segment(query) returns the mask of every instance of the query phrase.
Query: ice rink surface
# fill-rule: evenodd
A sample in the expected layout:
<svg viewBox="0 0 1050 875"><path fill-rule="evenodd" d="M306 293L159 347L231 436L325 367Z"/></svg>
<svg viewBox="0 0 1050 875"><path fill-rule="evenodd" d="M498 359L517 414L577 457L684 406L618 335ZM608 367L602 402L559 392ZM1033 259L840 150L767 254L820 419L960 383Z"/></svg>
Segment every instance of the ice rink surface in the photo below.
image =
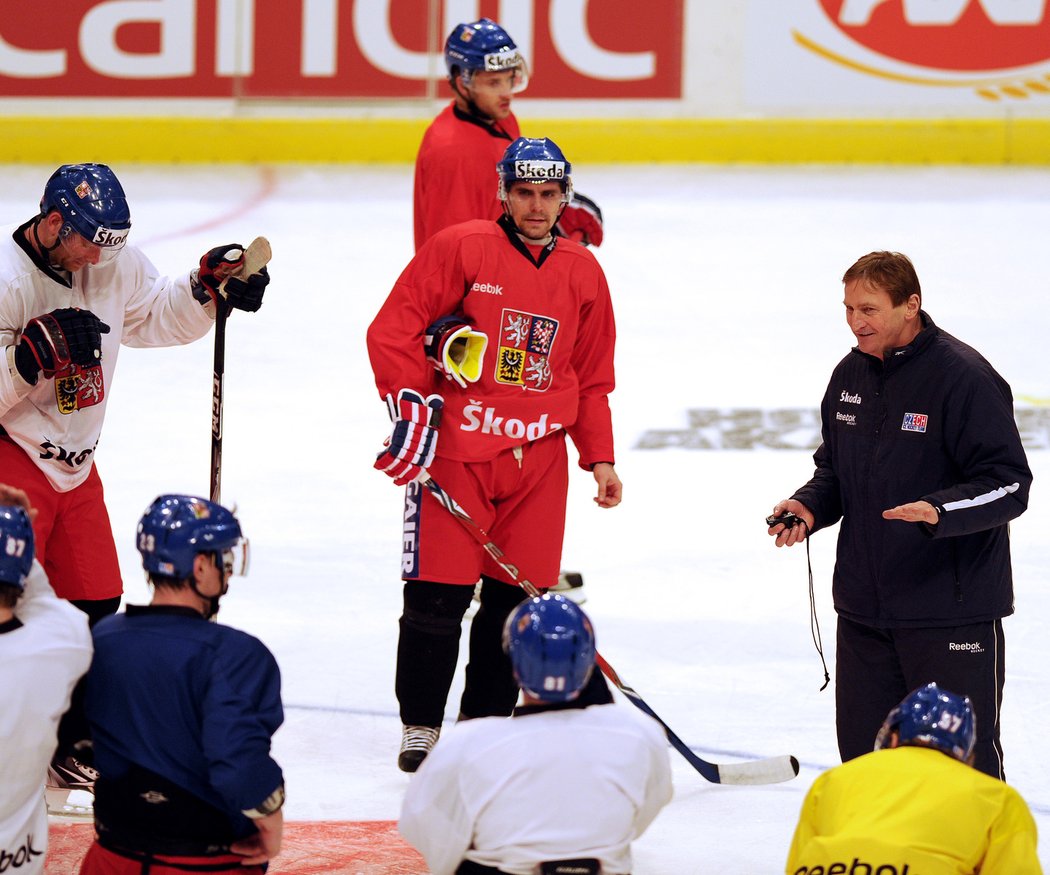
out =
<svg viewBox="0 0 1050 875"><path fill-rule="evenodd" d="M1050 499L1050 371L1046 359L1050 275L1042 253L1050 221L1050 171L1015 169L730 168L629 166L575 167L574 183L605 210L607 242L595 252L610 281L618 321L617 389L612 399L624 504L609 512L595 508L590 474L573 472L563 567L582 571L601 652L674 730L704 758L722 762L792 753L803 767L791 783L755 788L709 785L672 751L676 796L635 848L635 875L779 873L805 791L820 771L836 763L833 687L818 692L824 676L811 639L805 551L773 549L761 519L812 473L810 433L760 433L757 440L695 440L724 449L642 449L647 432L689 430L691 410L754 412L816 409L833 366L852 344L843 316L841 274L857 257L876 248L910 254L923 284L925 308L940 326L979 349L1010 383L1031 428L1025 435L1035 479L1029 510L1012 527L1017 612L1005 621L1008 666L1002 728L1008 778L1028 801L1043 835L1041 859L1050 864L1050 774L1046 728L1050 721ZM235 504L253 547L251 575L234 581L220 619L257 635L273 650L282 668L287 718L274 743L286 773L291 821L395 820L407 778L395 766L400 730L392 683L399 611L400 491L370 465L389 427L370 374L364 331L411 254L410 167L116 167L132 205L133 238L165 273L185 272L210 247L266 234L273 246L272 283L259 314L234 314L227 331L223 501ZM143 508L160 492L208 493L212 342L210 337L187 348L123 352L98 453L130 602L148 600L132 535ZM13 225L31 216L51 167L8 166L0 199L0 222ZM833 668L835 620L829 597L835 532L828 531L811 542L817 605L828 665ZM457 678L446 714L455 717L461 680Z"/></svg>

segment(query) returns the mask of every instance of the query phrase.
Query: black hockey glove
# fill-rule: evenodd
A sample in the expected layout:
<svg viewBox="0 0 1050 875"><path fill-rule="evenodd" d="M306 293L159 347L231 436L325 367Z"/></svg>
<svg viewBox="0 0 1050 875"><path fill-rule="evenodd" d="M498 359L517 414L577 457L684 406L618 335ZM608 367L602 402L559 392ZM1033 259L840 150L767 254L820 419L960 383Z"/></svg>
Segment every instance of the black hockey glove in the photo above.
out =
<svg viewBox="0 0 1050 875"><path fill-rule="evenodd" d="M239 244L229 244L217 247L204 254L200 259L198 280L200 285L214 303L217 303L221 283L244 265L244 247Z"/></svg>
<svg viewBox="0 0 1050 875"><path fill-rule="evenodd" d="M24 329L14 354L16 369L27 383L35 384L40 373L50 380L71 363L81 367L99 365L101 358L101 335L109 332L111 328L90 311L74 308L62 308L32 319Z"/></svg>
<svg viewBox="0 0 1050 875"><path fill-rule="evenodd" d="M255 312L261 307L265 290L270 280L267 267L263 266L260 271L246 278L231 277L226 281L225 292L228 306L237 309L250 312Z"/></svg>
<svg viewBox="0 0 1050 875"><path fill-rule="evenodd" d="M244 266L245 249L239 244L230 244L212 249L201 257L198 278L199 285L211 301L217 305L222 281L227 281L223 290L227 307L253 312L261 308L264 291L270 280L267 269L263 267L260 271L246 278L232 276Z"/></svg>

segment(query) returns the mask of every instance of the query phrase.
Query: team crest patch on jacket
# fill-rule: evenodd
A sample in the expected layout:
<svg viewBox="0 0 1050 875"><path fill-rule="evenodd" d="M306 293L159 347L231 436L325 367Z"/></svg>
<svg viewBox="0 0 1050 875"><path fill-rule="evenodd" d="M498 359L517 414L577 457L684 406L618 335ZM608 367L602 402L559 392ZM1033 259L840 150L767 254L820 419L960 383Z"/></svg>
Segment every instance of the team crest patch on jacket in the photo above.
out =
<svg viewBox="0 0 1050 875"><path fill-rule="evenodd" d="M501 319L500 344L496 363L495 380L500 383L520 386L538 391L545 391L550 385L552 378L549 357L558 328L558 321L552 318L504 308Z"/></svg>
<svg viewBox="0 0 1050 875"><path fill-rule="evenodd" d="M905 413L903 419L901 430L925 433L927 429L928 416L926 414L914 413Z"/></svg>
<svg viewBox="0 0 1050 875"><path fill-rule="evenodd" d="M80 409L100 404L104 398L104 379L101 365L83 368L70 364L62 375L56 377L54 382L58 409L61 414L68 415Z"/></svg>

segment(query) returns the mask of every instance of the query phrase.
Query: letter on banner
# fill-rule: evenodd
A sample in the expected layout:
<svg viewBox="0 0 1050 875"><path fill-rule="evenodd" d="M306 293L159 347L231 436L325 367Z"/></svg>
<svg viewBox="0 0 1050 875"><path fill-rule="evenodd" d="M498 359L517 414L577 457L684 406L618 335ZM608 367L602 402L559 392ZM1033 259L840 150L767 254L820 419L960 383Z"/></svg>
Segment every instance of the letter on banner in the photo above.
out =
<svg viewBox="0 0 1050 875"><path fill-rule="evenodd" d="M195 68L196 0L110 0L91 9L85 16L81 26L80 47L85 63L99 73L116 78L164 78L193 76ZM156 22L160 29L160 51L152 54L125 52L118 47L115 35L120 26L134 22Z"/></svg>
<svg viewBox="0 0 1050 875"><path fill-rule="evenodd" d="M555 49L568 66L585 76L612 81L651 79L655 73L655 52L623 53L609 51L599 46L592 40L587 27L587 10L588 0L551 0L550 12L551 36Z"/></svg>
<svg viewBox="0 0 1050 875"><path fill-rule="evenodd" d="M65 50L54 50L50 51L21 49L8 43L0 35L0 74L17 78L46 78L62 76L67 73L67 56Z"/></svg>

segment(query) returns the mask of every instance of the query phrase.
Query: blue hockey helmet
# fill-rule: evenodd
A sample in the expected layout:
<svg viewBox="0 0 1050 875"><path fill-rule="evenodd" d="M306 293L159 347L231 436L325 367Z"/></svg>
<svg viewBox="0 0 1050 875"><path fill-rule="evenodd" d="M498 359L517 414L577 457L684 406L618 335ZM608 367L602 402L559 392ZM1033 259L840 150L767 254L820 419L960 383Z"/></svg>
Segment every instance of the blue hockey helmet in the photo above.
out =
<svg viewBox="0 0 1050 875"><path fill-rule="evenodd" d="M572 198L571 166L559 147L551 139L520 137L508 146L497 166L499 180L498 197L505 202L511 185L516 182L542 183L551 181L561 183L564 203L568 203Z"/></svg>
<svg viewBox="0 0 1050 875"><path fill-rule="evenodd" d="M130 211L123 188L112 170L105 164L74 164L60 166L47 182L40 205L42 216L56 209L65 221L59 237L63 238L74 231L90 242L106 249L116 250L124 245L131 227Z"/></svg>
<svg viewBox="0 0 1050 875"><path fill-rule="evenodd" d="M32 526L28 514L21 506L7 505L0 505L0 583L24 589L24 581L30 570L34 556L34 538Z"/></svg>
<svg viewBox="0 0 1050 875"><path fill-rule="evenodd" d="M511 660L514 676L522 690L534 698L552 702L563 702L575 699L590 677L595 661L595 637L590 621L578 605L561 595L546 594L525 600L507 619L503 632L503 648Z"/></svg>
<svg viewBox="0 0 1050 875"><path fill-rule="evenodd" d="M228 573L246 574L248 562L248 541L243 538L239 522L231 511L206 499L186 495L169 494L159 496L147 509L137 527L137 544L146 572L176 579L191 577L195 557L202 553L215 554Z"/></svg>
<svg viewBox="0 0 1050 875"><path fill-rule="evenodd" d="M464 83L469 86L474 72L497 72L505 70L515 70L515 75L512 84L512 93L523 91L528 83L528 68L524 57L508 33L498 24L486 17L474 22L456 24L445 42L445 62L450 80L454 80L457 75L461 75Z"/></svg>
<svg viewBox="0 0 1050 875"><path fill-rule="evenodd" d="M931 747L941 751L963 762L969 762L976 739L975 716L970 699L942 689L932 682L913 691L888 714L876 738L875 751L888 746L891 734L897 732L898 744Z"/></svg>

